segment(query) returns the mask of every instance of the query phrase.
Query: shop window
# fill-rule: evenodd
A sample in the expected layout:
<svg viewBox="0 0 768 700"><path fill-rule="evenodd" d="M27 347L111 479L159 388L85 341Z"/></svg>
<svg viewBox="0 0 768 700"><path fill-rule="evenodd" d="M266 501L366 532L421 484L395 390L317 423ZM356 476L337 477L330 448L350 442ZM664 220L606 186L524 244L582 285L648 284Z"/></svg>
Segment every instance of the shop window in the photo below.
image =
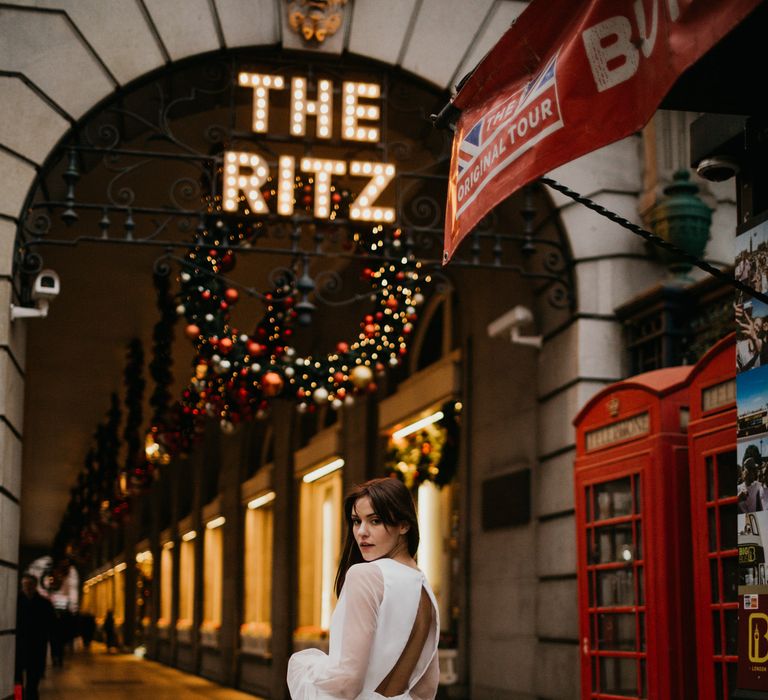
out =
<svg viewBox="0 0 768 700"><path fill-rule="evenodd" d="M190 641L194 614L195 578L195 540L196 534L193 530L182 536L179 552L179 614L177 625L178 637L180 641Z"/></svg>
<svg viewBox="0 0 768 700"><path fill-rule="evenodd" d="M164 636L164 632L170 626L172 610L173 570L173 542L166 542L162 547L160 563L160 607L158 623L157 623L161 636Z"/></svg>
<svg viewBox="0 0 768 700"><path fill-rule="evenodd" d="M201 642L203 646L218 647L222 615L223 554L223 526L226 520L222 517L217 517L206 524L203 546L203 619L201 627Z"/></svg>
<svg viewBox="0 0 768 700"><path fill-rule="evenodd" d="M275 497L274 492L270 491L250 501L245 515L244 608L244 618L241 630L241 649L245 652L265 656L270 655L273 533L274 513L272 503Z"/></svg>
<svg viewBox="0 0 768 700"><path fill-rule="evenodd" d="M389 434L385 463L387 471L393 476L401 478L415 496L420 534L420 545L417 555L418 563L430 582L438 603L443 631L446 639L450 639L454 626L451 601L451 573L453 506L453 482L458 464L458 450L460 403L452 400L410 418L405 425L400 424Z"/></svg>
<svg viewBox="0 0 768 700"><path fill-rule="evenodd" d="M451 600L451 562L449 542L451 534L452 504L453 489L450 485L439 488L432 481L422 483L418 488L417 497L417 512L420 535L420 543L417 555L418 564L430 583L438 603L442 632L450 633L452 625Z"/></svg>
<svg viewBox="0 0 768 700"><path fill-rule="evenodd" d="M126 565L124 562L119 564L115 567L114 580L114 603L113 612L115 620L115 624L119 626L124 623L125 609L125 573Z"/></svg>
<svg viewBox="0 0 768 700"><path fill-rule="evenodd" d="M152 587L154 572L154 563L152 553L148 550L136 554L136 642L142 643L151 621Z"/></svg>
<svg viewBox="0 0 768 700"><path fill-rule="evenodd" d="M300 491L299 592L299 627L295 636L295 648L312 646L327 647L327 635L335 600L333 587L340 554L342 507L342 480L341 469L344 460L336 459L320 465L303 476Z"/></svg>

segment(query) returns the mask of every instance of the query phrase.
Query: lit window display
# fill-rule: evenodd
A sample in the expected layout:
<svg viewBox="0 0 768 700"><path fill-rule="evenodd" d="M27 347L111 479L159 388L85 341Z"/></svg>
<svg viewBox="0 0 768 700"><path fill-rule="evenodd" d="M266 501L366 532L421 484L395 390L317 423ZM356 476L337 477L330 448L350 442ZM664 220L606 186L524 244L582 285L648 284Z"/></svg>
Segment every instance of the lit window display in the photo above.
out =
<svg viewBox="0 0 768 700"><path fill-rule="evenodd" d="M342 474L343 460L335 459L318 465L303 476L300 488L299 557L299 626L295 634L294 645L297 649L315 646L323 648L327 646L327 636L335 600L333 588L340 552L342 513Z"/></svg>
<svg viewBox="0 0 768 700"><path fill-rule="evenodd" d="M451 601L451 542L453 507L453 481L458 465L459 420L462 407L458 401L450 400L437 407L423 412L395 426L390 430L386 456L386 466L392 476L402 479L412 492L417 505L420 534L420 545L417 555L418 563L430 582L438 602L443 630L449 634L452 626Z"/></svg>
<svg viewBox="0 0 768 700"><path fill-rule="evenodd" d="M217 517L206 524L203 545L203 619L201 627L201 643L205 646L218 646L218 636L221 625L222 607L223 559L223 526L225 522L224 517Z"/></svg>
<svg viewBox="0 0 768 700"><path fill-rule="evenodd" d="M119 626L124 623L125 601L125 574L126 564L122 562L117 564L114 570L113 582L114 588L114 603L112 609L114 616L115 624Z"/></svg>
<svg viewBox="0 0 768 700"><path fill-rule="evenodd" d="M154 563L152 553L148 550L137 553L136 560L136 638L140 643L144 641L144 635L151 622L151 610L152 598L151 594L154 571Z"/></svg>
<svg viewBox="0 0 768 700"><path fill-rule="evenodd" d="M244 652L265 656L270 655L273 533L274 516L272 502L275 498L275 493L270 491L249 501L245 517L244 620L241 630L241 647Z"/></svg>
<svg viewBox="0 0 768 700"><path fill-rule="evenodd" d="M161 635L167 630L171 623L172 599L173 573L173 542L165 542L162 548L160 564L160 613L157 625Z"/></svg>

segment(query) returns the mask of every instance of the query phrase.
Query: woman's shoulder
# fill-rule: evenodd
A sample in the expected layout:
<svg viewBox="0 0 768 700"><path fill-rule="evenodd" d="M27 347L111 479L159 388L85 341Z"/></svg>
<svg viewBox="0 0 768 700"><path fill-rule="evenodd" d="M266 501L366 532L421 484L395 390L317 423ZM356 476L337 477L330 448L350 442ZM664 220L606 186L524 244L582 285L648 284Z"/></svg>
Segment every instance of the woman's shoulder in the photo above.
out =
<svg viewBox="0 0 768 700"><path fill-rule="evenodd" d="M348 570L346 574L345 581L355 583L362 585L369 584L375 584L383 582L383 573L380 567L376 566L376 562L363 562L352 565Z"/></svg>

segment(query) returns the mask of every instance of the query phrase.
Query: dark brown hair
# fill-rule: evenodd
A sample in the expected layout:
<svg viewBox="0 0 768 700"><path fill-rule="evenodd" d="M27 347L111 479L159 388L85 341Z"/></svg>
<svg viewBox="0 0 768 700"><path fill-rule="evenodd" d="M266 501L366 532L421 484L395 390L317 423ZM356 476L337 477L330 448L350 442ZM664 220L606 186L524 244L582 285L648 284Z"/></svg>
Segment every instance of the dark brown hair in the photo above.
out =
<svg viewBox="0 0 768 700"><path fill-rule="evenodd" d="M415 557L419 544L419 530L415 506L409 490L399 479L388 477L368 481L353 488L344 500L344 516L347 529L347 533L335 582L335 588L337 596L341 594L347 572L351 566L364 561L353 532L352 516L355 503L361 498L368 497L375 512L386 526L395 527L406 524L410 527L406 533L409 554Z"/></svg>

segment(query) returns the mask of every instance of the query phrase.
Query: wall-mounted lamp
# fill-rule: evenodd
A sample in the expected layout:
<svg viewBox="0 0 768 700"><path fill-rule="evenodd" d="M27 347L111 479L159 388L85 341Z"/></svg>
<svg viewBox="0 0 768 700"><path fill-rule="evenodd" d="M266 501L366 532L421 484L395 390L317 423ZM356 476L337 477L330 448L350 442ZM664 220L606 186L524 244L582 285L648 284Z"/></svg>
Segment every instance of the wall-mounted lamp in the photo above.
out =
<svg viewBox="0 0 768 700"><path fill-rule="evenodd" d="M211 530L219 527L225 524L226 520L224 516L219 516L206 523L206 528Z"/></svg>
<svg viewBox="0 0 768 700"><path fill-rule="evenodd" d="M438 411L430 415L393 432L392 438L396 440L403 438L441 420L444 416L443 411Z"/></svg>
<svg viewBox="0 0 768 700"><path fill-rule="evenodd" d="M247 506L249 510L254 510L264 506L274 501L276 497L276 493L274 491L270 491L248 502Z"/></svg>
<svg viewBox="0 0 768 700"><path fill-rule="evenodd" d="M302 479L304 483L311 483L343 467L345 462L342 458L338 458L307 473Z"/></svg>
<svg viewBox="0 0 768 700"><path fill-rule="evenodd" d="M530 324L534 321L532 312L528 308L521 305L518 305L513 308L489 324L487 329L488 336L492 338L508 337L511 343L532 346L540 349L542 345L542 336L521 336L519 327Z"/></svg>
<svg viewBox="0 0 768 700"><path fill-rule="evenodd" d="M191 541L195 539L197 535L196 531L192 530L182 535L181 539L186 542Z"/></svg>

